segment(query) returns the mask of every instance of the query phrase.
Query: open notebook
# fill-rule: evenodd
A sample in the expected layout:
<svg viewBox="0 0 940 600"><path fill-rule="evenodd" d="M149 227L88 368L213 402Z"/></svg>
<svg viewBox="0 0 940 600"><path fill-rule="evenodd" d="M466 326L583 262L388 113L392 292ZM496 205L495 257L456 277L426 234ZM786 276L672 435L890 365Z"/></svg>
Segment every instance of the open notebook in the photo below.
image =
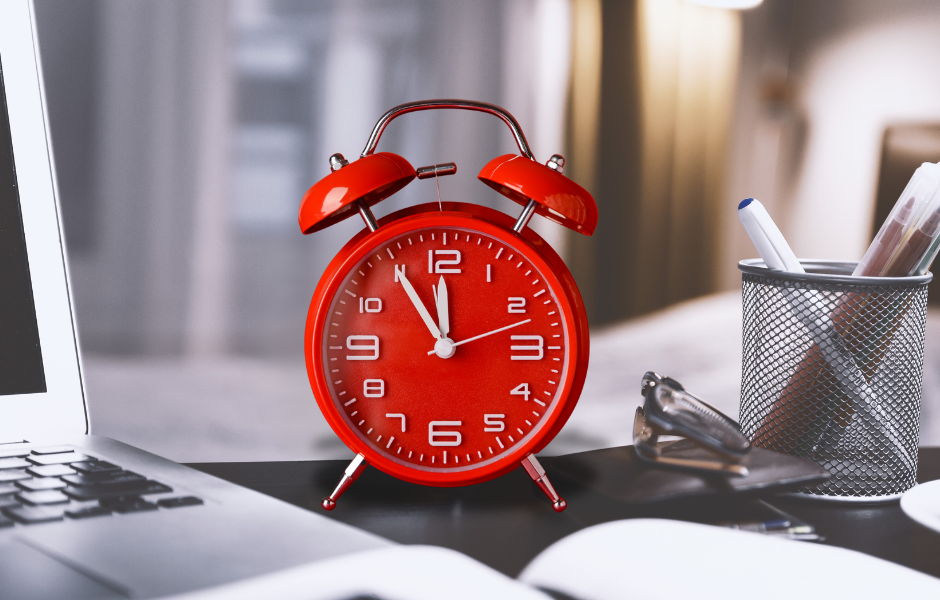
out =
<svg viewBox="0 0 940 600"><path fill-rule="evenodd" d="M636 519L610 522L584 529L553 544L532 560L517 579L511 579L455 551L431 546L400 546L349 555L210 590L164 599L169 600L244 600L267 597L285 600L332 600L363 598L381 600L541 599L615 600L674 598L762 600L804 598L940 598L940 580L902 566L850 550L781 539L718 527L659 519Z"/></svg>

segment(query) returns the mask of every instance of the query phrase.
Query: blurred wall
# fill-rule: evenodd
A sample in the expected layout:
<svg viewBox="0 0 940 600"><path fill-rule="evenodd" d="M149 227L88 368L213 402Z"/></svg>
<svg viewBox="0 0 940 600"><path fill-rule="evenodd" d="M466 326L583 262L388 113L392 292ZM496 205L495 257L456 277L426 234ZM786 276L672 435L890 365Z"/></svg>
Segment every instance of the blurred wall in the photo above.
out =
<svg viewBox="0 0 940 600"><path fill-rule="evenodd" d="M766 0L755 9L732 11L705 8L676 0L634 1L576 0L574 12L574 71L569 128L570 173L594 192L602 218L593 239L572 236L569 258L595 326L649 312L691 297L741 286L737 261L757 255L736 217L736 205L745 197L757 197L766 205L799 256L858 260L870 242L882 137L887 126L940 121L940 35L940 3L922 0L827 0ZM586 65L592 56L599 56L596 75Z"/></svg>
<svg viewBox="0 0 940 600"><path fill-rule="evenodd" d="M798 256L858 260L870 244L883 135L887 126L940 121L940 3L927 0L830 0L824 3L808 0L766 0L759 8L742 12L743 36L741 76L738 88L729 176L728 207L746 196L756 196L767 206ZM719 278L723 288L740 286L740 275L735 266L738 259L757 256L739 224L728 218Z"/></svg>
<svg viewBox="0 0 940 600"><path fill-rule="evenodd" d="M231 354L302 358L301 340L309 299L327 262L364 225L354 218L312 236L301 236L295 220L304 190L329 172L327 157L336 151L357 158L380 114L401 102L438 97L472 98L503 105L519 119L539 160L563 149L570 46L570 7L567 0L401 0L281 2L270 0L77 0L67 3L37 0L38 27L79 330L84 349L93 353L204 356ZM408 114L388 127L379 148L403 154L416 166L455 161L459 174L440 181L443 199L477 202L517 215L520 208L475 180L476 172L495 155L517 151L508 130L498 120L474 112ZM376 209L378 217L407 205L438 200L434 183L417 182ZM532 225L564 254L566 239L560 226L536 221Z"/></svg>

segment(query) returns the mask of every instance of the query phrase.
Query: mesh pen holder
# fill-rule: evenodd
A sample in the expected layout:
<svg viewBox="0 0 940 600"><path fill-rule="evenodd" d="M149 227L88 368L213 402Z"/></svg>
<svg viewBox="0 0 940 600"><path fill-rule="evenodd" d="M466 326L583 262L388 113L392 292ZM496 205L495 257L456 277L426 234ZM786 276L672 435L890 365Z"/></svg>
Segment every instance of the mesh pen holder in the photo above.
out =
<svg viewBox="0 0 940 600"><path fill-rule="evenodd" d="M813 460L833 474L828 482L799 490L803 494L824 499L865 502L894 500L914 485L916 475L928 284L933 275L897 278L851 277L855 262L802 260L806 275L769 270L760 259L741 261L743 296L743 357L740 420L743 431L756 446Z"/></svg>

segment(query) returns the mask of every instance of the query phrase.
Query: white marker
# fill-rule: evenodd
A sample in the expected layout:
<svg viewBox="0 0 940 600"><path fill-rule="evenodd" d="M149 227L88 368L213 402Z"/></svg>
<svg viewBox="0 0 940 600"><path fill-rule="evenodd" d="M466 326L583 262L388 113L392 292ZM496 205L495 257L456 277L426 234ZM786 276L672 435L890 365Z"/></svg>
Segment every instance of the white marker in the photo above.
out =
<svg viewBox="0 0 940 600"><path fill-rule="evenodd" d="M757 199L747 198L738 205L738 215L752 242L767 266L772 269L797 273L805 272L780 231L763 206Z"/></svg>

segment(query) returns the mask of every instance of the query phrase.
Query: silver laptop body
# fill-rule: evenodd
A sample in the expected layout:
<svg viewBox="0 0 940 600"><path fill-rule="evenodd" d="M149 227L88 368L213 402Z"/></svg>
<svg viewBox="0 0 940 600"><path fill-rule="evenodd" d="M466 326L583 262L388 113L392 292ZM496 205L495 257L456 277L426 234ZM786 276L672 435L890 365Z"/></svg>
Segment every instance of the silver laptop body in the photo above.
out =
<svg viewBox="0 0 940 600"><path fill-rule="evenodd" d="M68 286L68 270L59 220L52 154L47 128L32 5L28 0L5 0L0 3L0 255L0 599L59 598L149 598L198 589L338 555L391 545L384 539L193 470L116 441L91 435L81 376L80 357Z"/></svg>

